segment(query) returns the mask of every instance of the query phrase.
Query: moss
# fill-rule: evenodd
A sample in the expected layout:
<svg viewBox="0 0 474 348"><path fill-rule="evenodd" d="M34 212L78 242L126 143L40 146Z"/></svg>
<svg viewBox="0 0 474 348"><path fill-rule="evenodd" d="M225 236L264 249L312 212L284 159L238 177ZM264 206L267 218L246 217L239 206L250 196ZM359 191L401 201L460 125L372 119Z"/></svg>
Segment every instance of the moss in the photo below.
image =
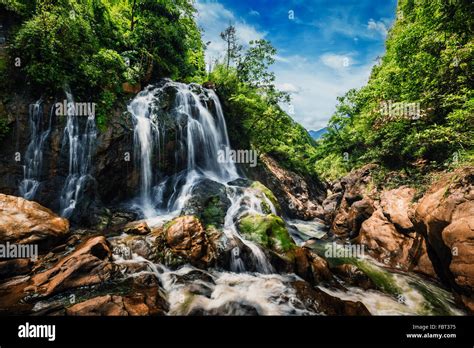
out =
<svg viewBox="0 0 474 348"><path fill-rule="evenodd" d="M379 290L394 296L397 296L403 293L402 289L398 287L394 280L393 276L388 272L371 265L361 260L356 260L352 263L356 266L369 277Z"/></svg>
<svg viewBox="0 0 474 348"><path fill-rule="evenodd" d="M272 203L277 211L281 211L281 209L280 204L271 190L260 182L261 181L254 181L250 187L257 190L261 191ZM262 211L270 215L271 211L270 207L267 202L263 201L262 202Z"/></svg>
<svg viewBox="0 0 474 348"><path fill-rule="evenodd" d="M352 257L325 257L326 245L325 243L319 243L311 246L311 249L326 260L331 268L344 264L352 264L369 277L379 290L394 296L402 295L402 290L397 285L394 280L392 275L388 272L363 260Z"/></svg>
<svg viewBox="0 0 474 348"><path fill-rule="evenodd" d="M226 213L223 208L220 201L219 197L212 197L207 203L203 211L200 215L200 217L205 227L206 226L223 226Z"/></svg>
<svg viewBox="0 0 474 348"><path fill-rule="evenodd" d="M449 308L440 298L440 294L436 294L430 291L425 285L415 282L410 282L410 285L414 287L418 291L421 293L426 301L423 305L423 309L429 314L434 315L454 315Z"/></svg>
<svg viewBox="0 0 474 348"><path fill-rule="evenodd" d="M262 246L273 250L279 253L285 253L295 248L296 246L294 242L291 238L286 228L283 220L278 216L271 214L265 216L254 214L252 215L248 215L242 218L239 222L239 231L248 239Z"/></svg>

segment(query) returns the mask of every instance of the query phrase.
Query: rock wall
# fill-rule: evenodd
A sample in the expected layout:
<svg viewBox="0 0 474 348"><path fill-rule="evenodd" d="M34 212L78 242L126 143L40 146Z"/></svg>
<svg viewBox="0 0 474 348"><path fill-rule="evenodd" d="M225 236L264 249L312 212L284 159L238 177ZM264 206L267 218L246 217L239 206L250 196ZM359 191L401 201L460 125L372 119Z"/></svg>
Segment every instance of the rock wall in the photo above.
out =
<svg viewBox="0 0 474 348"><path fill-rule="evenodd" d="M461 300L469 309L474 310L474 167L462 168L450 173L444 173L431 186L419 200L415 201L415 189L405 186L389 190L378 190L372 182L371 171L377 167L371 164L350 173L332 186L332 191L322 204L324 208L326 222L330 225L330 232L334 238L363 245L370 255L381 262L404 271L413 271L438 279L458 293Z"/></svg>

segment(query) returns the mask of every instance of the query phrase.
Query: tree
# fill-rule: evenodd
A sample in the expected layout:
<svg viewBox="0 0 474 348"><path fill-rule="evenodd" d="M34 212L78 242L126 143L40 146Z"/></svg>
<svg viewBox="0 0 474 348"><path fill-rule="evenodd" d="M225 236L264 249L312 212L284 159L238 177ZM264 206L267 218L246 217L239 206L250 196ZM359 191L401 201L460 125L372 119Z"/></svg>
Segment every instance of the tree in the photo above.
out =
<svg viewBox="0 0 474 348"><path fill-rule="evenodd" d="M229 69L231 60L236 61L240 58L240 56L242 49L242 45L239 44L236 34L236 28L230 24L220 35L222 39L226 42L227 46L226 53L226 63L227 69Z"/></svg>

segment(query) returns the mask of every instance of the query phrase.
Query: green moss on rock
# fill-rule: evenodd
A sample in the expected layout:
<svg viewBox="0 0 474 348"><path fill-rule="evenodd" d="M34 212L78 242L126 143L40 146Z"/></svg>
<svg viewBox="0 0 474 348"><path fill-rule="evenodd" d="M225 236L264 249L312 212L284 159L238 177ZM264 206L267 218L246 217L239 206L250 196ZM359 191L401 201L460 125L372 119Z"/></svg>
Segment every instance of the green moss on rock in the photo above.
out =
<svg viewBox="0 0 474 348"><path fill-rule="evenodd" d="M250 187L257 190L261 191L272 203L275 207L277 211L281 211L280 205L279 205L278 201L273 193L273 192L260 182L258 181L253 181ZM263 211L270 210L268 206L269 205L264 202L262 202L262 209ZM271 211L267 212L270 213Z"/></svg>
<svg viewBox="0 0 474 348"><path fill-rule="evenodd" d="M290 236L286 228L283 220L279 217L273 214L265 215L252 214L244 216L239 222L238 225L239 230L244 237L262 246L262 247L270 249L278 253L285 253L296 247L296 245Z"/></svg>

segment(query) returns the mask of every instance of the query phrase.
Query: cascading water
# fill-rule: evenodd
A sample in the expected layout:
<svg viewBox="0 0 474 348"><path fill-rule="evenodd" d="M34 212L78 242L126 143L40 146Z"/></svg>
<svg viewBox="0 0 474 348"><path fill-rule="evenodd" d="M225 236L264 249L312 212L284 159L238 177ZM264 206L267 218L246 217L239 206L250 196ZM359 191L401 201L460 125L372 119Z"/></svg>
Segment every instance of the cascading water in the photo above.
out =
<svg viewBox="0 0 474 348"><path fill-rule="evenodd" d="M212 90L203 89L206 95L199 95L193 90L193 86L169 81L159 87L151 86L140 92L134 100L129 104L128 109L132 115L134 123L134 146L140 169L140 207L147 218L156 214L155 207L168 212L176 211L182 208L195 184L205 178L211 179L220 183L225 183L239 177L234 162L218 163L218 151L230 147L224 118L218 97ZM159 127L160 119L154 109L155 104L159 104L161 96L169 89L174 89L176 94L173 101L173 108L171 112L177 121L176 141L183 146L186 157L186 167L181 171L168 178L163 179L158 177L157 172L152 166L153 156L160 156L160 140L166 137L166 130ZM165 185L173 188L171 195L165 204L162 195ZM201 99L207 98L216 108L214 116L203 103ZM158 193L152 196L153 186ZM184 130L181 124L181 119L185 122Z"/></svg>
<svg viewBox="0 0 474 348"><path fill-rule="evenodd" d="M224 116L220 102L214 91L205 89L198 95L195 91L197 86L167 81L161 87L146 87L129 105L128 110L132 115L135 127L134 132L134 148L141 174L140 191L140 207L145 216L149 218L161 213L178 215L187 201L192 195L193 188L206 178L227 186L232 204L226 215L224 230L229 239L238 239L252 251L256 264L256 269L262 273L271 273L273 269L265 255L256 244L241 237L237 231L234 221L238 214L242 215L243 199L238 190L226 184L239 177L235 163L231 161L219 163L218 152L230 147ZM154 109L168 89L173 89L175 93L171 112L177 121L176 142L182 145L186 158L186 165L184 169L160 181L152 165L153 156L160 155L160 142L167 134L160 126L159 110ZM236 248L232 256L231 268L235 271L245 271L245 266L238 256L239 250ZM260 206L260 200L252 202L246 211L261 213L255 207ZM214 116L202 100L207 100L215 109ZM171 192L166 198L164 192L170 186ZM180 120L184 120L186 124L182 128ZM250 198L248 189L246 199ZM274 206L267 200L274 211Z"/></svg>
<svg viewBox="0 0 474 348"><path fill-rule="evenodd" d="M51 131L51 124L53 108L51 110L47 128L43 129L43 112L42 101L38 100L35 104L30 105L29 116L29 123L31 135L30 142L25 153L24 177L19 186L20 195L26 199L31 200L35 198L38 189L40 185L40 179L43 163L43 157L44 145Z"/></svg>
<svg viewBox="0 0 474 348"><path fill-rule="evenodd" d="M81 133L79 116L76 112L73 96L70 92L66 92L67 100L67 122L64 131L62 145L68 144L69 164L69 171L60 196L60 214L64 217L70 217L82 197L83 191L88 181L93 179L91 175L91 161L97 135L97 131L95 123L95 116L92 112L88 114L84 130Z"/></svg>

